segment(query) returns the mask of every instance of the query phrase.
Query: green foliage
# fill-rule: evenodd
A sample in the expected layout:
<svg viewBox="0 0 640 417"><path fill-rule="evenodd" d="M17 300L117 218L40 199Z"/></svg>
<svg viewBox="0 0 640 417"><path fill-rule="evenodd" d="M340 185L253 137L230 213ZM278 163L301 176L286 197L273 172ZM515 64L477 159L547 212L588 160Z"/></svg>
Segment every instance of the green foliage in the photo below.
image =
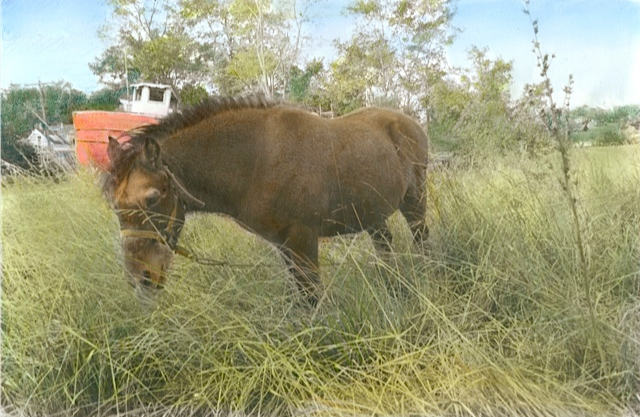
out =
<svg viewBox="0 0 640 417"><path fill-rule="evenodd" d="M16 86L12 86L7 90L2 92L0 107L2 111L2 122L0 126L1 131L0 136L1 141L2 159L27 169L33 151L18 143L19 139L26 137L38 122L37 117L28 110L27 106L32 106L39 102L39 94L36 88L21 89ZM24 154L27 158L23 157Z"/></svg>
<svg viewBox="0 0 640 417"><path fill-rule="evenodd" d="M268 73L274 71L277 65L277 59L269 50L262 58L258 55L255 48L251 48L239 51L235 54L226 67L227 74L232 76L245 85L250 87L255 86L256 82L263 74L263 69Z"/></svg>
<svg viewBox="0 0 640 417"><path fill-rule="evenodd" d="M597 143L599 145L621 145L625 143L625 137L621 132L619 127L615 127L610 125L604 127L605 128L602 133L599 137Z"/></svg>
<svg viewBox="0 0 640 417"><path fill-rule="evenodd" d="M448 0L434 0L417 4L403 0L395 0L389 4L377 1L355 1L347 7L347 11L362 20L352 40L338 45L340 55L323 74L299 75L293 68L306 68L314 62L299 63L299 58L305 42L303 27L307 6L314 0L223 0L215 1L203 0L161 1L128 0L110 2L114 15L103 30L118 33L117 42L102 53L91 66L102 82L123 86L125 77L132 71L146 80L168 83L177 91L185 84L201 85L223 94L234 94L257 90L265 94L303 102L341 114L364 105L372 104L399 107L414 115L424 116L425 112L421 105L435 79L441 76L444 65L444 46L451 42L449 24L452 15Z"/></svg>
<svg viewBox="0 0 640 417"><path fill-rule="evenodd" d="M445 48L452 40L450 25L452 14L448 1L411 2L400 0L386 2L357 0L350 3L346 10L359 19L356 31L350 40L337 44L339 52L338 58L329 66L330 71L322 88L327 91L333 111L340 114L363 105L383 105L399 108L412 115L423 118L430 109L423 107L436 80L441 78L445 65Z"/></svg>
<svg viewBox="0 0 640 417"><path fill-rule="evenodd" d="M585 226L589 273L598 302L595 313L600 326L596 341L587 322L568 208L556 178L545 166L558 160L498 160L480 169L432 172L428 183L430 236L427 248L412 248L405 224L393 217L394 251L383 259L377 256L367 236L339 237L321 244L320 261L326 293L317 311L302 306L286 268L271 246L218 216L195 215L188 219L180 242L200 254L252 267L206 267L181 258L176 259L166 288L152 309L138 304L122 272L116 218L86 172L58 183L23 178L3 188L2 405L32 415L193 415L219 413L274 415L510 415L618 415L628 409L638 389L638 282L637 259L640 196L638 192L637 147L591 149L577 153L580 198L590 216ZM602 345L603 358L594 347Z"/></svg>
<svg viewBox="0 0 640 417"><path fill-rule="evenodd" d="M176 92L186 85L206 85L207 89L230 95L258 90L269 96L283 96L288 88L290 68L297 62L302 40L301 24L304 18L296 9L296 2L263 0L221 0L217 1L201 0L161 0L152 2L144 0L111 1L113 15L103 30L118 33L116 42L103 52L90 67L104 82L120 86L124 85L125 76L132 71L144 80L170 84Z"/></svg>
<svg viewBox="0 0 640 417"><path fill-rule="evenodd" d="M68 83L62 82L44 85L38 88L22 88L16 85L12 85L6 90L2 92L2 116L1 133L2 159L27 169L35 161L33 150L17 141L28 136L35 126L40 126L44 122L50 125L62 123L71 123L72 111L84 108L87 102L86 94L72 88Z"/></svg>
<svg viewBox="0 0 640 417"><path fill-rule="evenodd" d="M370 16L381 12L381 6L378 0L357 0L347 7L347 10L352 13L359 14L366 16Z"/></svg>
<svg viewBox="0 0 640 417"><path fill-rule="evenodd" d="M116 110L119 105L119 98L125 94L125 89L116 90L107 88L94 92L88 97L82 92L72 88L67 82L59 82L44 85L40 88L25 88L15 85L2 92L2 133L2 158L9 162L25 168L34 163L35 157L33 150L17 142L28 136L34 127L42 125L43 121L52 126L60 123L67 124L72 123L72 112L79 110Z"/></svg>
<svg viewBox="0 0 640 417"><path fill-rule="evenodd" d="M388 41L381 38L373 39L365 35L357 35L349 42L337 45L339 52L339 58L331 64L331 80L327 86L327 93L332 102L332 110L338 114L343 114L371 103L373 99L373 89L379 86L383 86L388 90L391 86L384 79L395 63L395 55ZM388 97L389 90L380 94L384 98Z"/></svg>
<svg viewBox="0 0 640 417"><path fill-rule="evenodd" d="M219 11L223 2L208 0L184 0L180 2L180 16L188 20L195 21L205 18L210 15L213 15L220 12Z"/></svg>
<svg viewBox="0 0 640 417"><path fill-rule="evenodd" d="M147 41L136 43L132 50L132 66L140 72L140 76L143 80L164 83L176 86L198 75L203 63L198 57L194 58L196 54L196 46L190 38L179 32L156 37ZM183 75L188 75L187 80L183 79Z"/></svg>
<svg viewBox="0 0 640 417"><path fill-rule="evenodd" d="M23 88L13 85L7 90L2 92L2 129L3 149L5 144L3 139L11 137L21 137L31 131L38 120L36 116L32 111L40 107L40 96L37 88Z"/></svg>
<svg viewBox="0 0 640 417"><path fill-rule="evenodd" d="M487 56L487 49L482 50L474 47L468 54L474 68L460 73L457 81L444 79L434 86L426 104L432 109L431 114L430 133L436 145L442 149L454 151L461 157L469 161L481 162L492 155L524 150L531 152L541 146L548 146L548 135L544 131L544 125L538 120L536 112L540 91L533 86L528 86L524 98L516 102L511 99L509 90L512 79L512 64L501 59L490 60Z"/></svg>
<svg viewBox="0 0 640 417"><path fill-rule="evenodd" d="M194 105L199 103L208 97L208 93L204 87L200 85L193 85L190 84L183 86L180 92L180 99L182 104L187 106Z"/></svg>
<svg viewBox="0 0 640 417"><path fill-rule="evenodd" d="M229 8L231 15L240 21L250 21L257 18L261 14L271 11L273 5L271 0L233 0ZM246 26L244 30L248 29Z"/></svg>
<svg viewBox="0 0 640 417"><path fill-rule="evenodd" d="M318 77L323 72L324 68L323 64L321 60L313 60L308 63L304 71L295 66L292 67L290 71L289 82L289 96L292 101L299 102L304 102L311 105L314 101L312 86L312 81Z"/></svg>
<svg viewBox="0 0 640 417"><path fill-rule="evenodd" d="M622 133L620 127L617 123L609 123L592 128L587 131L572 132L571 138L574 142L592 144L602 146L623 145L626 141L626 139Z"/></svg>
<svg viewBox="0 0 640 417"><path fill-rule="evenodd" d="M43 88L43 93L45 100L45 111L47 115L47 121L54 123L62 122L60 123L68 124L72 122L72 112L85 106L87 98L83 92L73 89L68 83L60 82L54 85L48 85Z"/></svg>
<svg viewBox="0 0 640 417"><path fill-rule="evenodd" d="M101 83L117 88L125 84L128 67L125 71L125 60L129 59L124 53L120 46L110 46L97 57L96 57L92 63L89 63L89 67L93 73L99 77ZM136 68L135 72L139 72Z"/></svg>
<svg viewBox="0 0 640 417"><path fill-rule="evenodd" d="M640 119L640 105L629 105L625 106L618 106L608 110L600 108L595 108L587 106L582 106L570 112L570 118L575 119L580 119L592 121L597 125L603 125L611 123L614 123L620 126L627 122Z"/></svg>
<svg viewBox="0 0 640 417"><path fill-rule="evenodd" d="M258 90L269 97L286 95L291 69L295 64L300 51L302 15L297 13L295 7L295 2L263 0L233 0L229 7L229 16L233 30L235 46L233 53L229 54L225 71L228 76L235 79L247 90ZM292 32L295 25L298 33Z"/></svg>
<svg viewBox="0 0 640 417"><path fill-rule="evenodd" d="M177 10L174 0L163 0L150 2L146 0L114 0L110 2L113 13L112 17L101 31L117 34L115 43L109 46L90 66L91 70L100 77L101 82L116 89L124 86L128 77L130 82L138 79L169 84L177 90L182 83L197 82L203 77L206 70L205 61L211 58L210 51L195 42L186 32L187 19Z"/></svg>
<svg viewBox="0 0 640 417"><path fill-rule="evenodd" d="M126 88L117 89L103 88L103 89L93 92L88 99L84 109L93 110L105 110L112 111L117 109L120 105L119 98L126 96Z"/></svg>
<svg viewBox="0 0 640 417"><path fill-rule="evenodd" d="M618 145L627 143L628 139L622 131L630 123L636 122L640 121L640 106L634 105L628 106L620 106L609 109L595 108L587 106L582 106L571 111L568 116L572 127L571 138L574 142L592 144L601 146Z"/></svg>

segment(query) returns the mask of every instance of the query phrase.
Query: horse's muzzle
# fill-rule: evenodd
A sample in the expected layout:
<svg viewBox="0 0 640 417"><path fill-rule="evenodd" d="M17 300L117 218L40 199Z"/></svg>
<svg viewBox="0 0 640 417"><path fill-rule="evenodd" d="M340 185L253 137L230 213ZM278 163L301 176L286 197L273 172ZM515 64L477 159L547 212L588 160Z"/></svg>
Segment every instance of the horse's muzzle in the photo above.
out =
<svg viewBox="0 0 640 417"><path fill-rule="evenodd" d="M136 289L155 290L159 290L163 288L166 280L167 271L173 256L173 251L166 245L154 240L142 238L126 238L122 240L125 259L125 267L130 276L130 281Z"/></svg>

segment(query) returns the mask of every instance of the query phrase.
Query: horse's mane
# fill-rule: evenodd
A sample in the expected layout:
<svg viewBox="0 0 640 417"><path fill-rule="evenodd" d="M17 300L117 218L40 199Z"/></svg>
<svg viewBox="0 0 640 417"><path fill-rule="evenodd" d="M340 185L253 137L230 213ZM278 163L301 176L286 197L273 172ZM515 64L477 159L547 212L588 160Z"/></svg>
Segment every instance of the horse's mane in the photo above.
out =
<svg viewBox="0 0 640 417"><path fill-rule="evenodd" d="M136 144L141 139L148 137L152 137L157 140L161 140L166 138L177 131L197 123L207 118L226 111L247 108L268 108L281 104L277 101L268 99L263 95L259 94L235 97L231 96L211 96L197 104L181 111L173 113L161 119L160 123L153 125L148 125L130 132L132 144Z"/></svg>
<svg viewBox="0 0 640 417"><path fill-rule="evenodd" d="M280 102L269 99L260 94L235 97L231 96L211 96L197 104L181 111L173 113L161 119L159 123L134 129L124 133L132 137L123 146L116 160L111 161L111 166L108 173L100 180L104 192L112 190L116 183L128 172L137 156L140 152L147 137L161 141L177 131L197 123L207 118L226 111L247 108L269 108L280 104Z"/></svg>

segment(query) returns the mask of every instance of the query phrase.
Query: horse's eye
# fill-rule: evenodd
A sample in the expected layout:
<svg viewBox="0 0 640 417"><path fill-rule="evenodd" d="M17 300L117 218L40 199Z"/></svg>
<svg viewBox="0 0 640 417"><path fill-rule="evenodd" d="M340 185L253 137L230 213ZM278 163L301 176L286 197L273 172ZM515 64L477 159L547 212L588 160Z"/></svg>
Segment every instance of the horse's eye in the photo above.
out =
<svg viewBox="0 0 640 417"><path fill-rule="evenodd" d="M154 190L148 194L145 198L145 206L148 208L152 207L158 203L160 199L161 195L159 191L158 190Z"/></svg>

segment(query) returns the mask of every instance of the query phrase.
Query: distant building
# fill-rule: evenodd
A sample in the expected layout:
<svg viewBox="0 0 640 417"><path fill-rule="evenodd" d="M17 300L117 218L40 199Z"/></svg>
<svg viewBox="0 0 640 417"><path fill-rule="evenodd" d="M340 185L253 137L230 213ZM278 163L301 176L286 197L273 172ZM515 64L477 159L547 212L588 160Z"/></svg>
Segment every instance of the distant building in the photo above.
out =
<svg viewBox="0 0 640 417"><path fill-rule="evenodd" d="M73 125L66 125L60 124L56 126L39 125L35 127L27 137L20 141L27 144L33 148L38 156L40 165L46 168L52 167L63 168L67 169L75 166L75 153L74 149L75 135L75 131Z"/></svg>

